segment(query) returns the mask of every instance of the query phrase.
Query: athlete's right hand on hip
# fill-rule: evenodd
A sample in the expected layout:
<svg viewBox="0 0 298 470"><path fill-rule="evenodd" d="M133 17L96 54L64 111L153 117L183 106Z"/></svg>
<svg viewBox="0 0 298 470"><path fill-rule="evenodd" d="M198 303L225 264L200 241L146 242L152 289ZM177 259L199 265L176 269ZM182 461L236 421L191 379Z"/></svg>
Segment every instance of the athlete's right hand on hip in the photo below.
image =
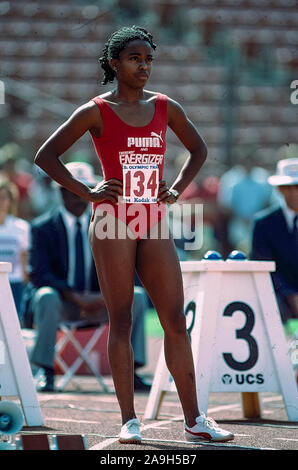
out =
<svg viewBox="0 0 298 470"><path fill-rule="evenodd" d="M96 185L96 187L90 190L90 202L98 202L109 201L113 203L118 203L118 197L123 195L123 182L117 179L112 179L107 181L102 181Z"/></svg>

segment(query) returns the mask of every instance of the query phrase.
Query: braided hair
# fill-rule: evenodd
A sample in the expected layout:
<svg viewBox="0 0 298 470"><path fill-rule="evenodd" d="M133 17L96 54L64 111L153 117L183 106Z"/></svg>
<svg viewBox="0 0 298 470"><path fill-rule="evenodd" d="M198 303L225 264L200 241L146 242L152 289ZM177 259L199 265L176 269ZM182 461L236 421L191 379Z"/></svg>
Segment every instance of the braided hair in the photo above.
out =
<svg viewBox="0 0 298 470"><path fill-rule="evenodd" d="M124 27L112 33L108 40L105 44L103 51L103 56L98 59L104 72L104 77L102 82L103 86L109 82L113 82L116 75L114 71L110 66L109 61L112 57L118 59L121 51L125 48L126 44L130 41L139 39L142 40L147 41L154 50L156 49L156 45L153 42L153 36L145 29L134 25L129 27Z"/></svg>

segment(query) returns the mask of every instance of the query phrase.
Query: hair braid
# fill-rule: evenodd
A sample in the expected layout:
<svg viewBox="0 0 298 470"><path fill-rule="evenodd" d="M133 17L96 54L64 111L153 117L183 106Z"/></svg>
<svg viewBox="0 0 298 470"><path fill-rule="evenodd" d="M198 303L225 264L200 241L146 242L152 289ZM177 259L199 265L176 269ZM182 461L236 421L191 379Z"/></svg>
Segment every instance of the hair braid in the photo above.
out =
<svg viewBox="0 0 298 470"><path fill-rule="evenodd" d="M109 82L113 82L116 75L115 71L110 67L109 60L112 58L119 58L119 55L129 41L138 39L147 41L154 50L157 48L153 41L153 36L145 29L134 25L130 27L124 27L112 33L108 40L105 44L102 57L99 58L99 61L104 72L104 77L102 82L103 86Z"/></svg>

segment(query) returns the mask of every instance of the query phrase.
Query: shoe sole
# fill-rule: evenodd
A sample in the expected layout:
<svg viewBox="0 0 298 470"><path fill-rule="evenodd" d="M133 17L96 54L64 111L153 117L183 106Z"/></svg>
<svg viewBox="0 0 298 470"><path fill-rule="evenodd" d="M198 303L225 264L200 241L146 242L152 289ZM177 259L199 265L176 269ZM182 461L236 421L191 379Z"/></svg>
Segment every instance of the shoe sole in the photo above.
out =
<svg viewBox="0 0 298 470"><path fill-rule="evenodd" d="M231 435L225 438L221 438L217 439L211 437L205 436L197 436L189 435L191 436L185 435L186 441L191 442L207 441L210 442L226 442L232 440L234 440L234 435Z"/></svg>
<svg viewBox="0 0 298 470"><path fill-rule="evenodd" d="M118 441L119 443L124 444L139 444L141 443L141 439L133 438L135 439L120 439L119 437Z"/></svg>

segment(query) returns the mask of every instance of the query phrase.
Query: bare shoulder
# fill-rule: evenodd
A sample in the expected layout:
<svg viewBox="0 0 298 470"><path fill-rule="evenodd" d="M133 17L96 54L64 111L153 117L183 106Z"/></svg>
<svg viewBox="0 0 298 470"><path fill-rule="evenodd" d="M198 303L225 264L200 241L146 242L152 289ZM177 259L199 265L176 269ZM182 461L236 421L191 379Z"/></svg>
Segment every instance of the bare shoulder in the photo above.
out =
<svg viewBox="0 0 298 470"><path fill-rule="evenodd" d="M178 119L181 120L187 120L187 117L184 109L180 103L173 99L168 96L167 97L167 109L168 123L170 126L172 122Z"/></svg>
<svg viewBox="0 0 298 470"><path fill-rule="evenodd" d="M113 100L111 99L112 97L112 92L110 91L107 92L99 95L99 97L105 101L107 101L109 103L115 104Z"/></svg>
<svg viewBox="0 0 298 470"><path fill-rule="evenodd" d="M93 100L89 100L89 101L78 107L76 111L79 114L86 116L90 115L91 116L96 116L100 115L100 111L97 105Z"/></svg>
<svg viewBox="0 0 298 470"><path fill-rule="evenodd" d="M91 123L93 119L99 119L97 118L101 115L100 114L98 107L94 101L91 100L77 107L70 117L70 120L76 120L87 119L89 123L90 121Z"/></svg>
<svg viewBox="0 0 298 470"><path fill-rule="evenodd" d="M171 98L167 95L166 94L167 100L167 112L168 124L171 125L171 122L178 119L187 120L187 117L185 112L183 108L180 103ZM156 100L157 97L159 93L154 91L144 90L146 98L149 101Z"/></svg>
<svg viewBox="0 0 298 470"><path fill-rule="evenodd" d="M89 101L78 107L72 115L72 119L84 122L86 126L94 135L98 135L100 133L103 126L103 122L100 110L96 103L92 100Z"/></svg>
<svg viewBox="0 0 298 470"><path fill-rule="evenodd" d="M186 114L181 104L168 96L167 97L168 110L171 112L178 112Z"/></svg>

